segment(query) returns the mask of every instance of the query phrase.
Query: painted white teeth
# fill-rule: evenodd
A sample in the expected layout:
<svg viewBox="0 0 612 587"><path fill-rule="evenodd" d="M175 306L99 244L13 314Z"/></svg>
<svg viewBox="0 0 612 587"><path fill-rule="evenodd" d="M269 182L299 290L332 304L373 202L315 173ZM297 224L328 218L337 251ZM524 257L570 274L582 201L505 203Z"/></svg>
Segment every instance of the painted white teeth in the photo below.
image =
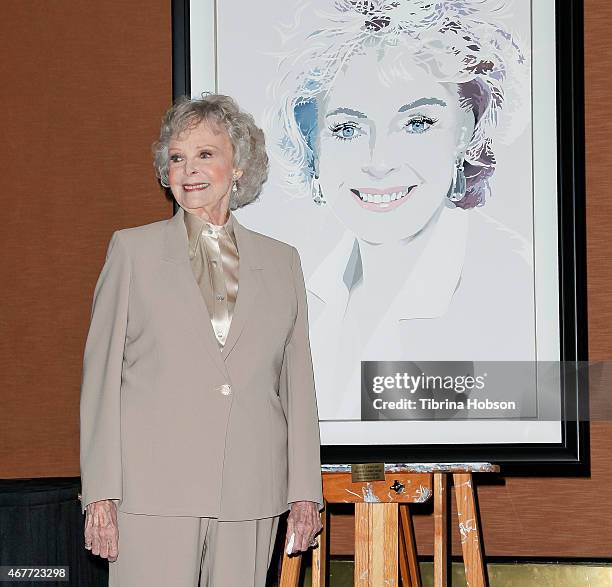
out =
<svg viewBox="0 0 612 587"><path fill-rule="evenodd" d="M407 196L410 190L401 191L395 192L390 192L383 194L370 194L359 192L358 190L354 190L362 201L368 203L374 203L379 204L380 207L387 207L386 204L398 200Z"/></svg>

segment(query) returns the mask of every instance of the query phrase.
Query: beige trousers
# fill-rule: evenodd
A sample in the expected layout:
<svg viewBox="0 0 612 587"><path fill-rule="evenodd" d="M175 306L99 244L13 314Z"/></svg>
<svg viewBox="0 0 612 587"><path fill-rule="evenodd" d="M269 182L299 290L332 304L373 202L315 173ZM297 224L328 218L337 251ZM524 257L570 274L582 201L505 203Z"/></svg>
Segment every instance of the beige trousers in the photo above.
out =
<svg viewBox="0 0 612 587"><path fill-rule="evenodd" d="M109 564L109 587L207 587L264 587L276 537L279 517L233 522L218 521L214 518L160 516L125 513L118 511L119 554L116 562Z"/></svg>

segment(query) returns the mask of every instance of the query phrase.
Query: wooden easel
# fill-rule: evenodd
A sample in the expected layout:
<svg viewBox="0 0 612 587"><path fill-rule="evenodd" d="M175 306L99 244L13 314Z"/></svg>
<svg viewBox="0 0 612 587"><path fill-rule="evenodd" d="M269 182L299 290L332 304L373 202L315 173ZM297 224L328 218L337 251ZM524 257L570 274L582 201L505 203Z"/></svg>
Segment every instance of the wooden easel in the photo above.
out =
<svg viewBox="0 0 612 587"><path fill-rule="evenodd" d="M412 520L408 504L425 502L434 494L434 587L446 587L448 583L448 513L447 503L448 475L452 473L455 490L459 528L467 583L472 587L485 587L488 583L481 545L481 532L472 477L472 473L499 472L499 467L488 463L467 463L463 464L398 464L385 466L385 481L352 483L349 465L332 465L323 467L323 495L326 503L355 503L355 558L354 585L360 587L379 587L383 585L398 585L398 559L403 587L421 587L421 582ZM323 531L319 540L320 547L313 550L312 571L312 587L324 587L326 574L326 537L329 519L327 509L322 515ZM289 557L284 553L280 587L297 587L300 573L301 555Z"/></svg>

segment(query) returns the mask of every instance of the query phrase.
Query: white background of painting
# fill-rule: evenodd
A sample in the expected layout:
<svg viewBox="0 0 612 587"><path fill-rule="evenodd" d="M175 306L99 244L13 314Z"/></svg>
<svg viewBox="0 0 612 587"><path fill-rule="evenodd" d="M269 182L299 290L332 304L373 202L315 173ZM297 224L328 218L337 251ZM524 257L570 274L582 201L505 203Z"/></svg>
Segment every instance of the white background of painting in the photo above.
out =
<svg viewBox="0 0 612 587"><path fill-rule="evenodd" d="M482 210L521 235L534 246L537 347L538 359L543 360L559 359L557 268L556 166L554 40L554 0L538 0L533 8L533 32L530 26L531 0L511 0L511 18L505 22L520 38L528 55L532 52L534 106L533 126L525 119L523 132L508 145L496 140L495 152L498 163L491 185L493 195ZM277 77L278 54L283 51L282 36L296 22L308 32L321 22L314 15L315 7L328 7L331 3L320 0L305 3L301 0L267 0L263 12L261 3L247 3L237 0L192 0L191 21L192 96L197 96L208 90L232 95L264 127L265 113L270 107L269 81ZM496 422L493 427L490 423L465 422L410 422L409 427L401 422L380 422L375 430L370 422L321 423L322 440L327 444L471 442L559 442L560 426L541 423ZM325 251L333 247L341 233L341 227L332 216L313 204L309 195L300 199L290 198L282 188L283 180L279 167L272 156L270 176L259 201L235 213L246 226L296 246L300 252L306 278L318 264ZM538 196L532 203L532 181ZM534 158L536 174L532 176L532 154ZM212 38L216 18L217 39ZM532 31L534 39L530 50Z"/></svg>

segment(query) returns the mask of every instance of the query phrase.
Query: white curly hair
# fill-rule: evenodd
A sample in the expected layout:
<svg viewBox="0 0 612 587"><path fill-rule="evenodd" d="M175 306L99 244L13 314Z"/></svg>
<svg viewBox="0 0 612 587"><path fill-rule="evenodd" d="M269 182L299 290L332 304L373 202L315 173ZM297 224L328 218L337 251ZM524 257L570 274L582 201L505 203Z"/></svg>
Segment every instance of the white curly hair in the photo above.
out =
<svg viewBox="0 0 612 587"><path fill-rule="evenodd" d="M159 139L154 145L154 165L158 179L165 188L169 187L168 178L169 155L168 151L170 140L203 120L211 120L223 126L227 131L233 147L235 167L242 170L243 174L236 183L238 191L230 193L230 209L235 210L248 204L257 199L268 176L268 156L266 150L264 133L256 124L252 115L241 110L237 103L229 96L210 93L196 99L181 97L168 109L162 120Z"/></svg>

